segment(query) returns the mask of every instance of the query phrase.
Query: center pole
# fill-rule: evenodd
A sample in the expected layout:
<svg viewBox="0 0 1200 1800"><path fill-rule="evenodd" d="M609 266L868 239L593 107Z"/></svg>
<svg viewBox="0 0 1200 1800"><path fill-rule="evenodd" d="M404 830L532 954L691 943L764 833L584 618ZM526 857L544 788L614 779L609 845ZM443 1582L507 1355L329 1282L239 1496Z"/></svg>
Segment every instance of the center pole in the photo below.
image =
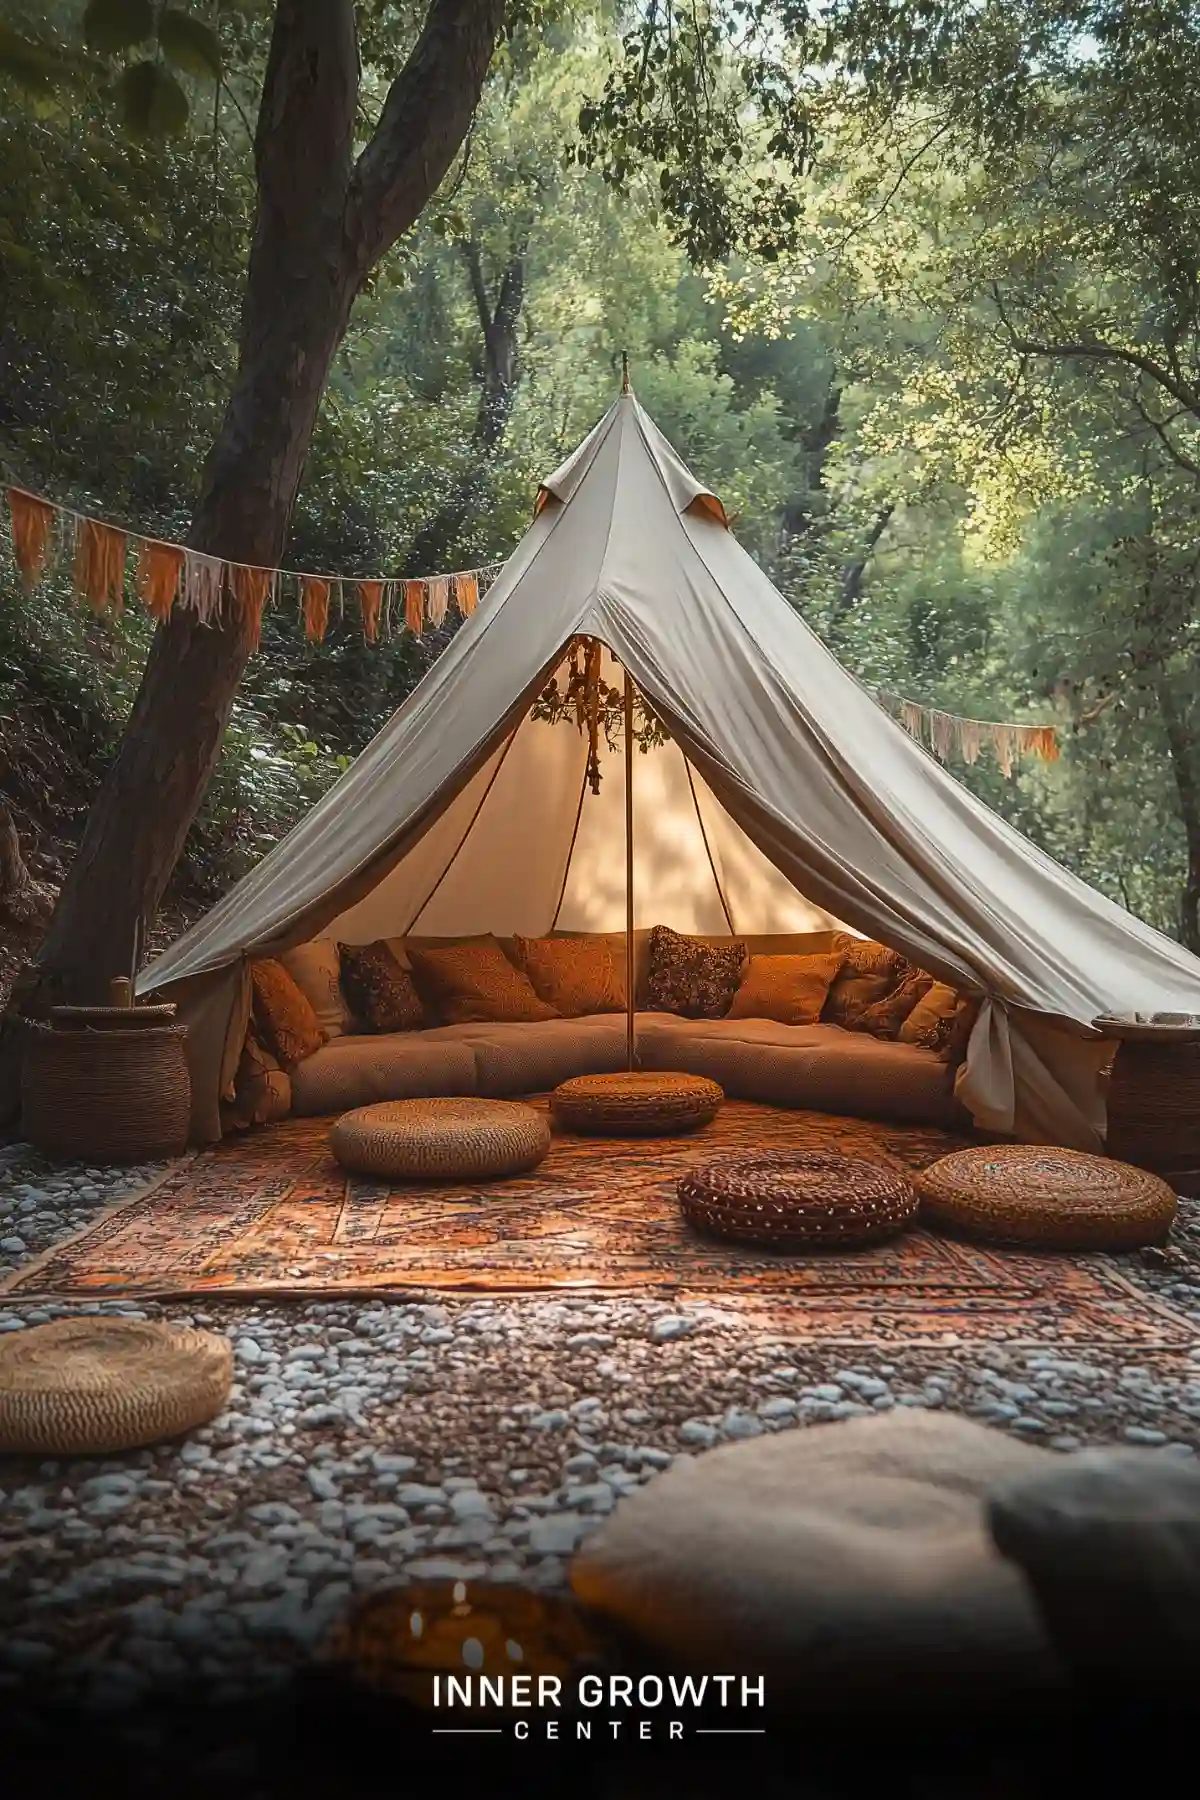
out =
<svg viewBox="0 0 1200 1800"><path fill-rule="evenodd" d="M627 1069L632 1072L636 1066L635 1043L635 990L633 863L633 685L629 673L625 670L624 677L625 804L626 892L626 955Z"/></svg>

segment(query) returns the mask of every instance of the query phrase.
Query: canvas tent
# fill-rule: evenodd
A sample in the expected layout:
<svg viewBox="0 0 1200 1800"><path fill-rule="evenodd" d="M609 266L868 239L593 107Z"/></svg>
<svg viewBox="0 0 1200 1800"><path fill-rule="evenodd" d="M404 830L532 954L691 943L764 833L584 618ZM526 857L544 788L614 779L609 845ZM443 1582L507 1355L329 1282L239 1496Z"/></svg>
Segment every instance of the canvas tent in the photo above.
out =
<svg viewBox="0 0 1200 1800"><path fill-rule="evenodd" d="M139 976L138 991L177 999L190 1030L197 1138L219 1136L218 1095L235 1068L249 1009L248 961L323 935L361 943L383 936L624 929L624 823L619 756L596 796L584 781L586 742L570 725L531 718L531 708L576 635L598 639L666 726L669 743L635 758L635 924L755 934L821 929L834 920L887 943L947 981L986 996L956 1091L982 1128L1095 1149L1105 1132L1104 1073L1112 1050L1089 1026L1099 1012L1200 1012L1200 961L1071 876L970 795L872 699L789 607L729 530L720 501L689 473L632 394L623 394L570 458L543 483L534 521L482 604L401 708L326 797L246 878Z"/></svg>

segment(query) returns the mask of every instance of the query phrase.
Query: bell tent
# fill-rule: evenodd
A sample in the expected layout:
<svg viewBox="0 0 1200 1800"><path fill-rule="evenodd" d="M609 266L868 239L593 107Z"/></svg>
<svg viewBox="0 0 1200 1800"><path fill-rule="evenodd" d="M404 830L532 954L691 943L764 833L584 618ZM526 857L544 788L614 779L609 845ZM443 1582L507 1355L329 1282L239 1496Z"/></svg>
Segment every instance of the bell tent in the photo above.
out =
<svg viewBox="0 0 1200 1800"><path fill-rule="evenodd" d="M137 991L177 1000L188 1027L197 1139L219 1137L219 1099L233 1078L250 1011L249 961L325 936L356 944L384 937L625 930L626 914L624 744L599 742L605 773L594 792L587 735L549 717L541 696L578 639L599 644L608 680L627 675L660 731L642 754L632 747L634 928L663 923L683 932L763 935L845 927L889 945L955 987L984 996L956 1093L981 1129L1096 1150L1105 1130L1105 1071L1113 1049L1090 1025L1099 1013L1200 1012L1200 960L1073 877L970 794L874 701L791 609L731 533L720 500L687 470L632 394L626 392L540 490L535 519L484 600L399 710L329 793L265 859L138 978Z"/></svg>

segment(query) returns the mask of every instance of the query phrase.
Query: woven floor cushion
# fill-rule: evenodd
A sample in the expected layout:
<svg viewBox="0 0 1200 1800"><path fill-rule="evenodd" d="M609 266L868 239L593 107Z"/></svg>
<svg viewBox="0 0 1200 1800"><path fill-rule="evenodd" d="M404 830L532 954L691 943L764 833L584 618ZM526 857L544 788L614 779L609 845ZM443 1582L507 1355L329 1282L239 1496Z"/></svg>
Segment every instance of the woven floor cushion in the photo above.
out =
<svg viewBox="0 0 1200 1800"><path fill-rule="evenodd" d="M900 1172L866 1159L821 1152L775 1152L695 1168L679 1180L677 1191L684 1217L697 1228L721 1237L784 1249L858 1247L890 1237L913 1222L918 1210L918 1198L909 1181Z"/></svg>
<svg viewBox="0 0 1200 1800"><path fill-rule="evenodd" d="M664 1135L691 1130L711 1122L725 1097L719 1085L707 1078L674 1072L630 1071L581 1076L557 1086L551 1097L551 1113L561 1129L578 1133L621 1136Z"/></svg>
<svg viewBox="0 0 1200 1800"><path fill-rule="evenodd" d="M938 1160L916 1177L923 1217L931 1223L1000 1244L1066 1249L1119 1250L1160 1243L1166 1238L1177 1212L1177 1198L1166 1182L1148 1172L1117 1161L1067 1149L1024 1145L967 1148Z"/></svg>
<svg viewBox="0 0 1200 1800"><path fill-rule="evenodd" d="M330 1147L337 1162L354 1173L406 1180L443 1181L498 1178L520 1173L540 1163L550 1146L550 1127L545 1115L527 1106L504 1101L463 1098L436 1098L382 1103L357 1109L337 1120L330 1130Z"/></svg>
<svg viewBox="0 0 1200 1800"><path fill-rule="evenodd" d="M169 1440L209 1421L223 1409L233 1381L233 1357L230 1342L216 1334L146 1322L92 1316L55 1321L7 1334L0 1341L0 1450L49 1455L108 1454Z"/></svg>

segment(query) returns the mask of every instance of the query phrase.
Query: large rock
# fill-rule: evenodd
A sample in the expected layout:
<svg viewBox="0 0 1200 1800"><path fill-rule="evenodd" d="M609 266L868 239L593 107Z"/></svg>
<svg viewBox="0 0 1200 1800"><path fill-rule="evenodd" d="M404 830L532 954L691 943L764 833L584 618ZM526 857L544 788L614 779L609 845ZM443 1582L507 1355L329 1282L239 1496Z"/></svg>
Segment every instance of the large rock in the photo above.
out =
<svg viewBox="0 0 1200 1800"><path fill-rule="evenodd" d="M1037 1475L1058 1461L1054 1455L953 1416L908 1409L734 1444L677 1466L622 1504L571 1565L578 1596L679 1670L768 1675L772 1698L795 1697L819 1705L912 1695L954 1704L967 1693L991 1698L1059 1688L1064 1679L1022 1576L995 1551L984 1522L983 1496L999 1483Z"/></svg>
<svg viewBox="0 0 1200 1800"><path fill-rule="evenodd" d="M1023 1569L1034 1591L1050 1635L1079 1685L1092 1698L1176 1699L1179 1687L1193 1688L1200 1673L1200 1467L1151 1451L1086 1451L1007 1481L988 1501L988 1519L997 1547Z"/></svg>

